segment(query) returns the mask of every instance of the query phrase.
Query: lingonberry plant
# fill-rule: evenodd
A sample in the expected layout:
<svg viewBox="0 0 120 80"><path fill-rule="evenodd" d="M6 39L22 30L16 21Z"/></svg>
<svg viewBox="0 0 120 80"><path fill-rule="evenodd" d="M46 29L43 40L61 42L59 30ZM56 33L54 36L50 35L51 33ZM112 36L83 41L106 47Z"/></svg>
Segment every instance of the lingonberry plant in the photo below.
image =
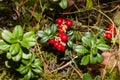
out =
<svg viewBox="0 0 120 80"><path fill-rule="evenodd" d="M29 32L24 33L24 32L21 26L19 25L18 25L14 28L13 32L11 32L8 30L3 30L2 33L2 39L0 39L0 52L2 52L2 54L0 54L0 55L5 54L7 59L6 59L5 63L6 67L11 68L17 65L17 67L15 67L15 70L19 72L19 73L23 75L23 76L22 80L27 80L37 77L36 73L37 74L38 74L42 72L42 68L40 67L42 62L40 59L36 59L35 56L36 55L29 50L29 49L34 46L35 46L36 42L36 37L34 33L34 32L31 31ZM21 64L16 64L19 63Z"/></svg>
<svg viewBox="0 0 120 80"><path fill-rule="evenodd" d="M73 25L72 20L61 18L57 18L56 21L57 24L56 25L54 24L49 28L48 28L44 31L38 31L38 35L40 38L40 42L42 43L46 43L48 42L49 44L54 46L57 50L62 52L66 54L64 55L69 55L69 53L74 51L77 57L77 58L81 58L81 60L79 61L81 65L94 64L98 62L99 63L103 61L103 56L98 52L103 51L110 49L109 48L109 47L106 43L104 37L99 37L101 36L96 37L91 33L90 32L86 32L81 35L81 39L79 40L81 44L75 43L74 40L78 37L74 36L76 35L76 31L68 29Z"/></svg>

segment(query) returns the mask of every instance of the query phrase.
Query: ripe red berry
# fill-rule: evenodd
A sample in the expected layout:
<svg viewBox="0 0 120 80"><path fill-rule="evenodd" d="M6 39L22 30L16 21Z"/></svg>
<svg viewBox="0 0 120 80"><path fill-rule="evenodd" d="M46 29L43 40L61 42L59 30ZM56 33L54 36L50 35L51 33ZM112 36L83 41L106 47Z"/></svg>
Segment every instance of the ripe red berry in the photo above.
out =
<svg viewBox="0 0 120 80"><path fill-rule="evenodd" d="M58 37L60 37L61 38L63 34L64 33L58 33Z"/></svg>
<svg viewBox="0 0 120 80"><path fill-rule="evenodd" d="M67 20L66 25L68 26L72 26L73 22L72 24L72 20Z"/></svg>
<svg viewBox="0 0 120 80"><path fill-rule="evenodd" d="M61 51L63 51L63 53L66 49L66 47L64 46L62 46Z"/></svg>
<svg viewBox="0 0 120 80"><path fill-rule="evenodd" d="M57 41L54 42L54 47L57 48L60 43Z"/></svg>
<svg viewBox="0 0 120 80"><path fill-rule="evenodd" d="M112 35L116 35L116 30L111 29L110 31Z"/></svg>
<svg viewBox="0 0 120 80"><path fill-rule="evenodd" d="M57 18L56 21L57 24L61 25L63 22L63 18Z"/></svg>
<svg viewBox="0 0 120 80"><path fill-rule="evenodd" d="M57 50L61 51L63 46L63 45L59 43L57 47Z"/></svg>
<svg viewBox="0 0 120 80"><path fill-rule="evenodd" d="M63 25L62 24L58 26L58 29L63 29Z"/></svg>
<svg viewBox="0 0 120 80"><path fill-rule="evenodd" d="M54 44L55 40L53 39L49 39L48 42L50 44Z"/></svg>
<svg viewBox="0 0 120 80"><path fill-rule="evenodd" d="M109 38L108 39L112 38L112 34L108 33L106 35L105 33L105 38Z"/></svg>
<svg viewBox="0 0 120 80"><path fill-rule="evenodd" d="M66 42L68 39L68 35L66 34L62 34L61 40L64 42Z"/></svg>
<svg viewBox="0 0 120 80"><path fill-rule="evenodd" d="M111 24L108 26L109 30L114 29L113 25Z"/></svg>

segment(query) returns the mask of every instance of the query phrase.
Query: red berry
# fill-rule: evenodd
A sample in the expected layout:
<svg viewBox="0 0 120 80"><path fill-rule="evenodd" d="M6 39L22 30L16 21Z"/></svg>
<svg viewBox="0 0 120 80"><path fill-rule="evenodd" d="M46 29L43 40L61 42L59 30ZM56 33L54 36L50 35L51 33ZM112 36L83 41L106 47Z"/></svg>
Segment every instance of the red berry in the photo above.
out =
<svg viewBox="0 0 120 80"><path fill-rule="evenodd" d="M49 39L48 42L50 44L54 44L55 40L53 39Z"/></svg>
<svg viewBox="0 0 120 80"><path fill-rule="evenodd" d="M65 42L68 40L68 35L67 34L63 34L61 38L62 41Z"/></svg>
<svg viewBox="0 0 120 80"><path fill-rule="evenodd" d="M62 46L61 51L65 51L66 49L66 47L64 46Z"/></svg>
<svg viewBox="0 0 120 80"><path fill-rule="evenodd" d="M60 43L57 41L54 42L54 47L57 48Z"/></svg>
<svg viewBox="0 0 120 80"><path fill-rule="evenodd" d="M57 24L61 25L63 22L63 18L57 18L56 21Z"/></svg>
<svg viewBox="0 0 120 80"><path fill-rule="evenodd" d="M72 26L73 22L72 24L72 20L67 20L66 25L68 26Z"/></svg>
<svg viewBox="0 0 120 80"><path fill-rule="evenodd" d="M110 31L112 35L116 35L116 30L111 29Z"/></svg>
<svg viewBox="0 0 120 80"><path fill-rule="evenodd" d="M61 38L63 34L64 33L58 33L58 37L60 37Z"/></svg>
<svg viewBox="0 0 120 80"><path fill-rule="evenodd" d="M115 28L113 26L111 23L108 27L110 30Z"/></svg>
<svg viewBox="0 0 120 80"><path fill-rule="evenodd" d="M105 33L105 38L109 38L108 39L112 38L112 34L108 33L106 35Z"/></svg>
<svg viewBox="0 0 120 80"><path fill-rule="evenodd" d="M57 50L61 51L63 46L63 45L59 43L57 47Z"/></svg>
<svg viewBox="0 0 120 80"><path fill-rule="evenodd" d="M58 26L58 29L63 29L63 25L62 24Z"/></svg>

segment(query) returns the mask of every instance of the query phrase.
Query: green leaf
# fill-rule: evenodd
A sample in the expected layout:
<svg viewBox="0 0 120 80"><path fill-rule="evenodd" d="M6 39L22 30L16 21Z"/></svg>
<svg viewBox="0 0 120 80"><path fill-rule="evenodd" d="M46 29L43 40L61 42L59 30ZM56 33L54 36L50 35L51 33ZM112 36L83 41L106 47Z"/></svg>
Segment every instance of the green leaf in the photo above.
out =
<svg viewBox="0 0 120 80"><path fill-rule="evenodd" d="M35 59L33 64L32 67L41 66L42 64L42 60L40 59Z"/></svg>
<svg viewBox="0 0 120 80"><path fill-rule="evenodd" d="M10 47L10 51L11 55L14 55L18 54L18 53L20 49L20 46L17 42L16 44L12 44Z"/></svg>
<svg viewBox="0 0 120 80"><path fill-rule="evenodd" d="M13 35L12 38L17 39L21 39L23 35L23 30L21 26L20 25L16 25L13 31Z"/></svg>
<svg viewBox="0 0 120 80"><path fill-rule="evenodd" d="M23 47L28 48L29 48L35 45L36 44L36 40L34 32L28 32L23 35L23 39L21 43Z"/></svg>
<svg viewBox="0 0 120 80"><path fill-rule="evenodd" d="M29 68L28 66L19 65L21 66L17 69L15 70L17 71L21 74L26 74L28 72Z"/></svg>
<svg viewBox="0 0 120 80"><path fill-rule="evenodd" d="M40 40L40 43L46 43L48 41L49 37L48 36L44 36L46 37L42 37Z"/></svg>
<svg viewBox="0 0 120 80"><path fill-rule="evenodd" d="M84 73L82 80L93 80L90 74L88 73Z"/></svg>
<svg viewBox="0 0 120 80"><path fill-rule="evenodd" d="M91 44L91 48L95 48L96 46L96 39L94 37L90 37Z"/></svg>
<svg viewBox="0 0 120 80"><path fill-rule="evenodd" d="M93 54L93 55L98 53L98 50L95 46L95 48L90 50L90 53Z"/></svg>
<svg viewBox="0 0 120 80"><path fill-rule="evenodd" d="M40 66L32 69L35 73L42 73L43 71L43 70Z"/></svg>
<svg viewBox="0 0 120 80"><path fill-rule="evenodd" d="M69 40L68 41L67 43L68 47L72 48L73 46L73 42Z"/></svg>
<svg viewBox="0 0 120 80"><path fill-rule="evenodd" d="M103 61L104 57L98 53L97 54L97 60L99 63Z"/></svg>
<svg viewBox="0 0 120 80"><path fill-rule="evenodd" d="M20 49L19 53L17 55L13 56L12 55L12 60L16 62L20 61L21 57L22 57L22 53L23 53L21 49Z"/></svg>
<svg viewBox="0 0 120 80"><path fill-rule="evenodd" d="M91 53L90 55L90 62L91 64L95 64L97 62L96 57L94 57Z"/></svg>
<svg viewBox="0 0 120 80"><path fill-rule="evenodd" d="M4 40L0 40L0 50L3 51L8 51L10 46L10 45L5 42Z"/></svg>
<svg viewBox="0 0 120 80"><path fill-rule="evenodd" d="M36 20L37 21L39 22L41 18L41 13L35 12L34 12L33 16Z"/></svg>
<svg viewBox="0 0 120 80"><path fill-rule="evenodd" d="M93 6L93 1L91 0L87 0L86 6L86 10L87 8L88 10L92 8Z"/></svg>
<svg viewBox="0 0 120 80"><path fill-rule="evenodd" d="M89 55L85 56L82 58L82 59L80 64L83 65L87 65L89 62Z"/></svg>
<svg viewBox="0 0 120 80"><path fill-rule="evenodd" d="M26 74L28 77L29 80L33 75L32 71L31 70L30 68L27 74Z"/></svg>
<svg viewBox="0 0 120 80"><path fill-rule="evenodd" d="M30 53L32 54L30 58L30 62L32 63L35 59L35 54L34 53Z"/></svg>
<svg viewBox="0 0 120 80"><path fill-rule="evenodd" d="M27 54L23 53L22 56L23 59L31 59L29 58L33 55L31 53Z"/></svg>
<svg viewBox="0 0 120 80"><path fill-rule="evenodd" d="M45 32L40 30L41 31L38 31L37 35L40 37L44 37L45 36Z"/></svg>
<svg viewBox="0 0 120 80"><path fill-rule="evenodd" d="M22 59L21 62L25 65L29 65L27 64L31 63L29 59Z"/></svg>
<svg viewBox="0 0 120 80"><path fill-rule="evenodd" d="M11 43L12 32L11 34L11 32L7 30L3 30L2 35L2 37L6 42Z"/></svg>
<svg viewBox="0 0 120 80"><path fill-rule="evenodd" d="M46 36L50 36L52 31L50 30L52 29L48 28L45 30L45 33L48 35Z"/></svg>
<svg viewBox="0 0 120 80"><path fill-rule="evenodd" d="M65 52L65 54L66 56L70 54L70 50L66 49Z"/></svg>
<svg viewBox="0 0 120 80"><path fill-rule="evenodd" d="M94 80L101 80L100 76L96 76Z"/></svg>
<svg viewBox="0 0 120 80"><path fill-rule="evenodd" d="M12 57L12 56L10 52L9 51L6 55L7 59L11 59Z"/></svg>
<svg viewBox="0 0 120 80"><path fill-rule="evenodd" d="M62 9L66 9L67 7L67 0L61 0L59 4Z"/></svg>
<svg viewBox="0 0 120 80"><path fill-rule="evenodd" d="M74 34L74 32L75 31L71 30L67 32L68 36L70 36Z"/></svg>
<svg viewBox="0 0 120 80"><path fill-rule="evenodd" d="M103 38L99 38L101 39L97 39L96 43L97 45L100 44L105 44L105 39Z"/></svg>
<svg viewBox="0 0 120 80"><path fill-rule="evenodd" d="M103 50L108 50L109 48L109 46L105 44L98 44L97 47L99 49L105 51Z"/></svg>
<svg viewBox="0 0 120 80"><path fill-rule="evenodd" d="M55 24L52 24L51 29L50 27L51 31L52 35L53 34L57 31L57 26L59 25Z"/></svg>
<svg viewBox="0 0 120 80"><path fill-rule="evenodd" d="M81 45L76 45L78 46L74 46L73 48L75 52L79 53L83 53L83 54L88 52L88 51L85 47Z"/></svg>
<svg viewBox="0 0 120 80"><path fill-rule="evenodd" d="M83 36L82 38L82 42L88 46L90 47L91 45L91 40L87 37Z"/></svg>
<svg viewBox="0 0 120 80"><path fill-rule="evenodd" d="M55 9L53 7L52 4L48 3L45 3L44 6L44 8L49 10L52 11Z"/></svg>

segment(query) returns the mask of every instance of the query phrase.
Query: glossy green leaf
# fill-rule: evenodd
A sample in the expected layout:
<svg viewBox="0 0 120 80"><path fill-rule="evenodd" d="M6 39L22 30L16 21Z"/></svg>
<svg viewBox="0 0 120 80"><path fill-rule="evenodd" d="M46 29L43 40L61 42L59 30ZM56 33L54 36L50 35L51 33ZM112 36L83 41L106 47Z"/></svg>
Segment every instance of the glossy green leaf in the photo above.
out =
<svg viewBox="0 0 120 80"><path fill-rule="evenodd" d="M31 59L29 58L33 55L31 53L27 54L23 53L22 56L23 59Z"/></svg>
<svg viewBox="0 0 120 80"><path fill-rule="evenodd" d="M11 59L12 57L11 53L10 52L6 53L6 55L7 59Z"/></svg>
<svg viewBox="0 0 120 80"><path fill-rule="evenodd" d="M0 51L8 51L10 46L10 45L5 42L4 40L0 40Z"/></svg>
<svg viewBox="0 0 120 80"><path fill-rule="evenodd" d="M103 38L99 38L101 39L97 39L96 43L97 45L100 44L105 44L105 39Z"/></svg>
<svg viewBox="0 0 120 80"><path fill-rule="evenodd" d="M68 47L72 48L73 46L73 42L69 40L67 42Z"/></svg>
<svg viewBox="0 0 120 80"><path fill-rule="evenodd" d="M68 36L70 36L74 34L74 32L75 31L71 30L67 32Z"/></svg>
<svg viewBox="0 0 120 80"><path fill-rule="evenodd" d="M27 65L31 63L29 59L22 59L21 62L25 65Z"/></svg>
<svg viewBox="0 0 120 80"><path fill-rule="evenodd" d="M42 73L43 71L43 70L40 66L32 69L35 73Z"/></svg>
<svg viewBox="0 0 120 80"><path fill-rule="evenodd" d="M80 53L87 53L88 51L85 47L81 45L76 45L78 46L74 46L73 48L75 52Z"/></svg>
<svg viewBox="0 0 120 80"><path fill-rule="evenodd" d="M16 70L21 74L26 74L28 72L29 68L28 66L19 65L21 66L17 69Z"/></svg>
<svg viewBox="0 0 120 80"><path fill-rule="evenodd" d="M83 57L80 64L83 65L87 65L89 62L89 55L87 55Z"/></svg>
<svg viewBox="0 0 120 80"><path fill-rule="evenodd" d="M26 74L28 77L29 80L33 75L33 73L30 68L27 74Z"/></svg>
<svg viewBox="0 0 120 80"><path fill-rule="evenodd" d="M83 76L82 80L93 80L90 74L88 73L84 73Z"/></svg>
<svg viewBox="0 0 120 80"><path fill-rule="evenodd" d="M91 40L87 37L83 36L82 38L82 42L88 46L90 47L91 45Z"/></svg>
<svg viewBox="0 0 120 80"><path fill-rule="evenodd" d="M90 50L90 53L93 54L93 55L98 53L98 50L95 46L95 48Z"/></svg>
<svg viewBox="0 0 120 80"><path fill-rule="evenodd" d="M20 49L18 54L14 56L12 56L12 60L16 62L20 61L21 57L22 57L22 53L23 53L21 49Z"/></svg>
<svg viewBox="0 0 120 80"><path fill-rule="evenodd" d="M44 37L45 36L45 32L43 31L38 31L37 35L40 37Z"/></svg>
<svg viewBox="0 0 120 80"><path fill-rule="evenodd" d="M7 30L3 30L2 35L2 37L6 42L11 43L12 32L11 34L11 32Z"/></svg>
<svg viewBox="0 0 120 80"><path fill-rule="evenodd" d="M51 31L52 35L53 34L57 31L57 26L59 25L55 24L52 24L51 29L50 27Z"/></svg>
<svg viewBox="0 0 120 80"><path fill-rule="evenodd" d="M105 44L98 44L97 47L99 49L105 51L103 50L108 50L109 48L109 46Z"/></svg>
<svg viewBox="0 0 120 80"><path fill-rule="evenodd" d="M66 56L70 54L70 50L66 49L65 52L65 54Z"/></svg>
<svg viewBox="0 0 120 80"><path fill-rule="evenodd" d="M45 33L48 35L46 36L50 36L52 32L50 28L47 28L45 31Z"/></svg>
<svg viewBox="0 0 120 80"><path fill-rule="evenodd" d="M10 51L11 55L14 55L18 54L18 53L20 49L20 46L17 42L16 44L12 44L10 47Z"/></svg>
<svg viewBox="0 0 120 80"><path fill-rule="evenodd" d="M103 61L104 57L98 53L97 56L97 60L99 63Z"/></svg>
<svg viewBox="0 0 120 80"><path fill-rule="evenodd" d="M61 0L59 4L62 9L66 9L67 7L67 0Z"/></svg>
<svg viewBox="0 0 120 80"><path fill-rule="evenodd" d="M32 62L32 67L35 67L43 65L42 64L42 60L40 59L36 59L35 59L33 64Z"/></svg>
<svg viewBox="0 0 120 80"><path fill-rule="evenodd" d="M23 35L23 39L21 43L23 47L28 48L29 48L35 45L36 44L36 40L34 32L28 32Z"/></svg>
<svg viewBox="0 0 120 80"><path fill-rule="evenodd" d="M94 57L91 53L90 55L90 62L91 64L95 64L97 61L96 57Z"/></svg>
<svg viewBox="0 0 120 80"><path fill-rule="evenodd" d="M87 0L86 7L86 9L91 9L93 6L93 1L91 0Z"/></svg>
<svg viewBox="0 0 120 80"><path fill-rule="evenodd" d="M48 36L44 36L46 37L42 37L40 40L40 43L46 43L49 39L49 37Z"/></svg>
<svg viewBox="0 0 120 80"><path fill-rule="evenodd" d="M13 31L13 35L12 38L18 39L22 38L23 34L23 30L21 26L20 25L16 25Z"/></svg>
<svg viewBox="0 0 120 80"><path fill-rule="evenodd" d="M32 54L30 58L30 62L32 63L35 59L35 54L34 53L30 53Z"/></svg>

